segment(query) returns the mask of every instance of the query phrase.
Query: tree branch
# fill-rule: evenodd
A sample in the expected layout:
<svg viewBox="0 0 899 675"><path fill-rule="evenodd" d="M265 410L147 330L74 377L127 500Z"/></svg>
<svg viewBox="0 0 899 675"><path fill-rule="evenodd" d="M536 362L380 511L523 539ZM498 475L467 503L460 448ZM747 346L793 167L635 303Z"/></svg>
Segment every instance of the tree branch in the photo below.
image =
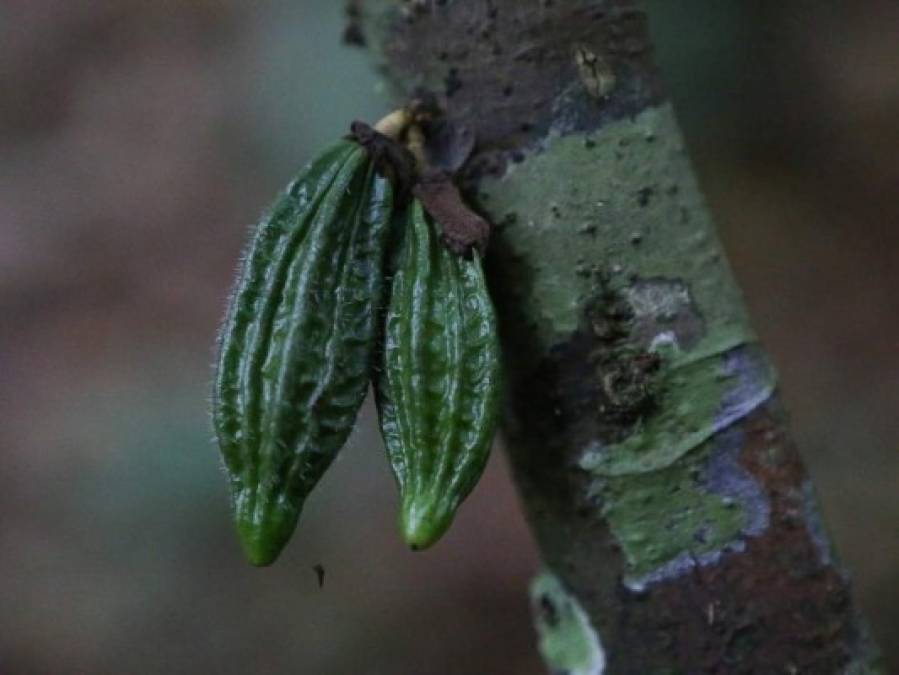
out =
<svg viewBox="0 0 899 675"><path fill-rule="evenodd" d="M849 583L823 531L811 483L789 435L774 372L758 344L699 191L671 108L664 97L652 59L646 17L628 0L466 0L424 1L369 0L354 3L352 35L369 44L401 101L424 88L438 95L452 126L472 133L477 143L462 175L478 207L495 225L487 262L500 315L509 379L505 431L515 475L548 571L532 587L541 651L553 671L576 673L878 673L876 652L851 601Z"/></svg>

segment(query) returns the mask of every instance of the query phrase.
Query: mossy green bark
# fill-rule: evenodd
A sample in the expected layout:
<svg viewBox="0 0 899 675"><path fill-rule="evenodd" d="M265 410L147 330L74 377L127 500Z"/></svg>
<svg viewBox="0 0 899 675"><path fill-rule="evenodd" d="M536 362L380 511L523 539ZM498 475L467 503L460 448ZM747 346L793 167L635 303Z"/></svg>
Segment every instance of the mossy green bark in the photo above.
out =
<svg viewBox="0 0 899 675"><path fill-rule="evenodd" d="M532 581L530 592L538 635L538 648L551 672L566 673L570 675L602 675L605 669L605 656L598 635L575 597L568 593L558 578L549 571L544 571Z"/></svg>
<svg viewBox="0 0 899 675"><path fill-rule="evenodd" d="M548 347L577 329L583 304L593 291L590 272L598 260L624 285L630 277L684 279L697 306L702 307L708 346L736 345L754 339L740 294L721 249L695 181L671 107L667 104L645 110L632 119L617 120L594 134L549 135L538 151L521 164L512 164L501 178L487 178L480 183L480 202L502 229L499 235L512 253L535 272L529 292L522 296L522 311L535 318L542 345Z"/></svg>

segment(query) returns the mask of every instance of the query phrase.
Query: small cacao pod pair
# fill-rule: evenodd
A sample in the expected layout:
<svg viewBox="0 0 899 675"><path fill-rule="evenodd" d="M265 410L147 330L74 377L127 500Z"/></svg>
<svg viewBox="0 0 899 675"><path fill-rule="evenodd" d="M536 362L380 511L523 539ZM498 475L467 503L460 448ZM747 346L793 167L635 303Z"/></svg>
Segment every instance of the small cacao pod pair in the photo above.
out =
<svg viewBox="0 0 899 675"><path fill-rule="evenodd" d="M417 199L402 209L395 198L396 188L368 150L352 139L342 139L305 167L258 223L245 256L221 332L213 398L213 424L230 483L234 516L242 547L252 564L267 565L274 561L294 531L305 500L349 437L371 377L375 385L380 422L389 460L401 493L400 527L405 540L414 550L430 546L447 530L458 507L477 482L486 462L499 414L500 358L495 317L477 252L468 259L453 254L441 244L433 222Z"/></svg>

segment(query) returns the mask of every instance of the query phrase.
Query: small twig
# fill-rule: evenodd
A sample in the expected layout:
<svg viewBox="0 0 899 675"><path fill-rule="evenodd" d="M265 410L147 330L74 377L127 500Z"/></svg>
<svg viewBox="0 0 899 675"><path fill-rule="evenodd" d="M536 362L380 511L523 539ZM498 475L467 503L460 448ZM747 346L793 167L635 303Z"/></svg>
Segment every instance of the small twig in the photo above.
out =
<svg viewBox="0 0 899 675"><path fill-rule="evenodd" d="M373 127L362 121L356 121L352 123L349 137L367 150L379 172L389 178L397 191L397 200L402 203L407 199L415 182L416 170L416 160L406 147L396 139L404 132L403 122L409 119L404 111L400 110L390 114ZM384 133L378 130L379 126L390 133ZM391 134L397 134L396 138Z"/></svg>
<svg viewBox="0 0 899 675"><path fill-rule="evenodd" d="M443 244L455 254L469 256L473 247L481 254L485 252L491 229L489 223L466 205L459 190L448 173L441 169L431 168L421 174L413 190L413 194L420 199L425 209L441 227Z"/></svg>
<svg viewBox="0 0 899 675"><path fill-rule="evenodd" d="M468 207L448 171L429 165L424 134L419 124L412 124L408 130L406 146L416 162L418 179L413 188L413 195L419 199L430 216L440 225L443 244L451 251L457 255L469 256L473 247L481 254L485 252L491 228L488 222Z"/></svg>

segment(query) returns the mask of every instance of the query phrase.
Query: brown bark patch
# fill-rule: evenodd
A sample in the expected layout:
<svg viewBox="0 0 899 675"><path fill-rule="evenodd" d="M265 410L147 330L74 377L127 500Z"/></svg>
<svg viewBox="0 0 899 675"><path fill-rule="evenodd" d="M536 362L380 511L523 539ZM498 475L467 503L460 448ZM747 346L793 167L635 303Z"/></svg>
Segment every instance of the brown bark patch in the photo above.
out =
<svg viewBox="0 0 899 675"><path fill-rule="evenodd" d="M563 133L594 129L609 120L630 116L661 99L661 86L652 62L646 15L635 8L633 0L557 0L553 2L495 0L488 2L445 2L409 3L405 11L396 11L382 47L394 82L401 82L399 95L407 99L422 86L440 95L450 123L474 124L479 149L514 150L544 136L552 124ZM594 84L582 78L584 51L614 75L614 87L597 98ZM564 99L564 114L558 111Z"/></svg>

